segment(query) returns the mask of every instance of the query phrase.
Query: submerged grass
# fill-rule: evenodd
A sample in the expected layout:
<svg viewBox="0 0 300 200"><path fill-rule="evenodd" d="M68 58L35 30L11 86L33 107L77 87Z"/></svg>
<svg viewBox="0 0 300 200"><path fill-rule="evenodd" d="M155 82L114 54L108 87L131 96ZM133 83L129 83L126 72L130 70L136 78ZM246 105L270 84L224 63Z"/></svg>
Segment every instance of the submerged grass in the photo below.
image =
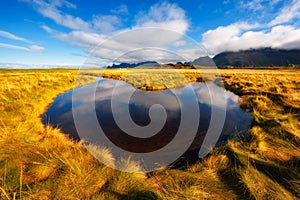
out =
<svg viewBox="0 0 300 200"><path fill-rule="evenodd" d="M220 70L224 83L225 88L241 96L241 107L251 110L254 120L253 127L245 137L238 141L230 140L227 145L212 150L210 156L184 170L180 170L165 168L148 174L140 173L126 173L114 170L100 163L90 155L82 143L76 143L70 140L57 129L48 126L44 127L41 123L41 116L49 105L57 95L74 87L77 70L0 70L0 199L300 199L300 169L299 165L300 153L300 83L299 70L295 69L283 70L256 70L238 69ZM148 90L155 90L178 87L187 82L204 80L196 70L161 70L139 69L137 70L108 70L104 71L86 70L84 74L95 75L100 74L105 77L124 80L132 84L137 88ZM90 146L90 150L104 158L109 163L116 162L107 149ZM137 163L124 159L124 167L134 170L140 169ZM79 78L80 82L75 85L79 86L94 81L92 77Z"/></svg>

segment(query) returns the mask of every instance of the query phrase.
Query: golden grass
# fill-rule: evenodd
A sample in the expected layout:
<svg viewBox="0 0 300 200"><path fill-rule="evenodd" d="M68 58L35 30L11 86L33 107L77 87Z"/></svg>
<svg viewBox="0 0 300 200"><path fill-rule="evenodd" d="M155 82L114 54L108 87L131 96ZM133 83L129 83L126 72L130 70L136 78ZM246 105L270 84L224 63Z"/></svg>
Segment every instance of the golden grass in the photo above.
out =
<svg viewBox="0 0 300 200"><path fill-rule="evenodd" d="M41 116L57 95L74 87L77 70L0 70L0 199L254 199L300 199L300 170L299 166L300 152L299 144L300 140L300 83L299 70L295 69L281 70L272 70L238 69L220 70L220 74L224 77L224 84L226 88L241 96L241 106L250 110L254 119L254 125L247 135L239 141L231 140L225 146L214 149L209 157L185 170L163 169L148 174L140 173L125 173L114 170L100 163L90 155L80 142L76 143L70 140L58 130L49 126L44 127L41 122ZM104 76L111 78L126 80L138 88L148 90L162 89L176 87L191 81L201 81L202 76L194 70L162 70L140 70L106 70ZM92 146L88 148L100 155L112 165L116 162L107 149ZM134 171L139 170L140 166L128 159L121 160L123 166ZM83 73L92 75L104 73L103 71L87 70ZM95 81L91 78L82 79L80 85ZM182 78L174 79L183 81L178 83L173 79L175 75Z"/></svg>
<svg viewBox="0 0 300 200"><path fill-rule="evenodd" d="M126 197L130 191L134 190L138 191L145 188L142 183L144 176L119 172L105 166L92 157L81 143L76 143L70 140L57 129L54 129L49 126L44 127L41 122L41 117L52 100L59 94L74 87L75 80L77 76L77 70L36 70L32 71L22 70L2 70L0 77L0 148L0 199L88 199L92 197L97 199L101 197L110 198L123 196ZM110 153L104 149L97 149L107 159L111 158ZM90 82L95 82L94 78L79 79L82 81L81 85ZM132 183L123 187L128 182ZM131 167L128 161L128 167Z"/></svg>
<svg viewBox="0 0 300 200"><path fill-rule="evenodd" d="M187 69L182 70L176 69L150 69L136 68L134 69L117 69L95 70L82 70L81 73L82 74L97 76L101 76L107 78L126 81L134 86L135 88L148 91L158 90L162 90L172 88L182 87L189 82L199 82L204 81L199 71Z"/></svg>

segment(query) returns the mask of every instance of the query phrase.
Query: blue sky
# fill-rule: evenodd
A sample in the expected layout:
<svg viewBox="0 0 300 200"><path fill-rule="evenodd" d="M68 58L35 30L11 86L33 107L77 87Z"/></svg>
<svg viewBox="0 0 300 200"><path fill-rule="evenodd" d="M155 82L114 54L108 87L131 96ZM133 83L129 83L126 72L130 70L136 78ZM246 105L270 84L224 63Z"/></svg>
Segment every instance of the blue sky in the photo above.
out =
<svg viewBox="0 0 300 200"><path fill-rule="evenodd" d="M128 1L114 0L110 1L92 0L81 1L77 0L10 0L1 2L0 13L0 63L4 66L12 66L21 64L31 66L70 65L81 65L86 62L92 51L97 58L95 62L99 65L103 65L118 61L134 62L158 58L161 62L176 61L175 57L168 59L172 53L185 60L192 60L198 57L207 55L212 56L224 51L235 51L253 48L271 47L276 48L291 49L300 48L300 0L212 0L160 1ZM153 49L145 50L148 46ZM136 49L135 53L128 53ZM173 52L168 55L164 52ZM144 50L140 50L143 46Z"/></svg>

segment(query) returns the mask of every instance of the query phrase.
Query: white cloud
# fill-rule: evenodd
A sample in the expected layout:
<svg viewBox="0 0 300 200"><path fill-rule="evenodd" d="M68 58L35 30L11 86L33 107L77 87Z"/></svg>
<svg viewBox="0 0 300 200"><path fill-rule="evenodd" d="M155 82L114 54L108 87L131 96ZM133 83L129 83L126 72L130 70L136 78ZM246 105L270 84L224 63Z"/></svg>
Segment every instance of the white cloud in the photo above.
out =
<svg viewBox="0 0 300 200"><path fill-rule="evenodd" d="M65 0L52 0L51 3L53 6L59 7L66 6L68 8L76 9L77 7L76 5Z"/></svg>
<svg viewBox="0 0 300 200"><path fill-rule="evenodd" d="M95 30L100 30L100 32L105 33L103 34L110 33L116 30L118 26L120 26L122 23L120 18L114 15L104 15L100 16L94 16L93 21L93 26Z"/></svg>
<svg viewBox="0 0 300 200"><path fill-rule="evenodd" d="M59 33L53 36L59 39L67 42L72 45L77 46L83 49L87 52L95 55L100 57L100 60L105 59L111 62L113 61L118 62L136 62L154 60L160 61L165 60L174 60L174 56L178 58L179 57L175 55L171 56L172 53L168 52L168 46L173 45L176 41L182 37L182 35L176 32L159 28L133 28L125 31L121 31L117 34L112 37L108 37L104 35L100 34L86 32L80 31L73 31L67 34L63 33ZM184 41L180 41L182 46ZM95 46L99 46L95 49L94 48ZM94 49L92 53L92 49Z"/></svg>
<svg viewBox="0 0 300 200"><path fill-rule="evenodd" d="M208 52L204 48L200 47L193 47L195 48L182 49L177 51L176 53L181 56L182 59L179 61L184 62L189 62L195 60L196 58L208 56Z"/></svg>
<svg viewBox="0 0 300 200"><path fill-rule="evenodd" d="M60 9L62 6L66 6L70 8L76 8L76 6L64 0L57 0L48 2L44 0L36 0L32 1L26 0L22 0L33 5L39 13L48 18L53 20L57 24L71 29L71 30L91 32L100 32L104 34L110 33L118 28L122 23L122 19L115 15L95 15L91 21L92 22L85 21L79 17L73 16L64 12ZM127 6L119 6L116 10L112 10L113 13L123 14L128 12ZM41 27L49 33L51 33L51 29L45 25Z"/></svg>
<svg viewBox="0 0 300 200"><path fill-rule="evenodd" d="M248 9L252 11L256 11L264 9L264 6L261 4L266 0L247 0L245 1L240 1L240 6L245 9Z"/></svg>
<svg viewBox="0 0 300 200"><path fill-rule="evenodd" d="M272 27L269 31L265 30L259 31L248 30L243 32L240 28L235 25L230 25L230 26L218 28L215 30L209 31L203 34L203 44L208 50L211 54L215 55L224 51L235 51L244 50L252 48L260 48L267 47L289 49L300 48L300 29L293 26L283 25L276 26Z"/></svg>
<svg viewBox="0 0 300 200"><path fill-rule="evenodd" d="M137 26L140 27L153 27L164 28L172 30L180 33L183 34L187 31L189 25L187 20L186 18L185 11L176 4L172 4L165 2L161 2L163 3L159 3L152 6L151 7L147 13L140 13L137 17Z"/></svg>
<svg viewBox="0 0 300 200"><path fill-rule="evenodd" d="M177 40L179 41L175 41L172 45L172 46L177 47L182 47L186 45L186 41L184 40Z"/></svg>
<svg viewBox="0 0 300 200"><path fill-rule="evenodd" d="M0 43L0 47L12 49L27 51L43 52L45 49L46 48L36 45L32 45L28 47L21 46L17 45L4 43ZM32 44L33 42L27 39L20 37L8 32L0 30L0 36L14 40L23 42Z"/></svg>
<svg viewBox="0 0 300 200"><path fill-rule="evenodd" d="M300 18L300 1L298 0L293 0L292 2L283 8L281 10L278 16L268 24L271 26L272 26L285 23L287 22L291 22L291 20L298 19Z"/></svg>
<svg viewBox="0 0 300 200"><path fill-rule="evenodd" d="M226 26L221 26L213 30L210 30L206 32L202 35L202 45L207 49L210 54L215 54L228 50L233 50L228 48L230 47L230 46L233 41L237 40L241 33L244 31L256 28L260 25L256 24L250 24L242 22L238 22L240 23L236 23Z"/></svg>
<svg viewBox="0 0 300 200"><path fill-rule="evenodd" d="M273 9L275 5L277 5L281 0L241 0L243 1L239 1L238 5L238 9L243 9L248 10L254 12L260 11L265 12L269 10L269 11ZM225 0L224 3L229 3L229 2Z"/></svg>
<svg viewBox="0 0 300 200"><path fill-rule="evenodd" d="M49 27L45 25L42 25L41 28L47 32L50 33L54 33L55 31Z"/></svg>
<svg viewBox="0 0 300 200"><path fill-rule="evenodd" d="M29 51L42 52L45 50L44 47L39 46L35 45L32 45L28 47L26 47L15 45L3 43L0 43L0 47L19 50L25 51Z"/></svg>
<svg viewBox="0 0 300 200"><path fill-rule="evenodd" d="M188 28L188 24L183 20L172 20L174 21L157 22L151 21L143 23L141 27L154 27L159 28L173 30L171 31L177 32L181 34L185 34Z"/></svg>
<svg viewBox="0 0 300 200"><path fill-rule="evenodd" d="M270 5L275 5L282 1L283 0L270 0Z"/></svg>
<svg viewBox="0 0 300 200"><path fill-rule="evenodd" d="M118 6L116 9L112 9L111 12L115 14L128 14L129 13L127 5L122 5Z"/></svg>
<svg viewBox="0 0 300 200"><path fill-rule="evenodd" d="M30 50L38 52L42 52L46 49L45 48L37 45L31 45L29 48Z"/></svg>
<svg viewBox="0 0 300 200"><path fill-rule="evenodd" d="M95 16L89 26L93 28L94 31L88 30L73 30L68 33L61 33L54 30L47 26L41 26L44 30L61 40L65 41L74 46L79 47L88 53L90 53L96 46L100 45L93 53L99 57L97 61L102 62L106 60L109 62L117 60L119 61L136 62L151 60L167 59L174 60L174 55L170 57L171 54L161 50L162 49L168 49L169 46L180 45L184 45L182 41L178 43L188 28L188 23L185 16L185 12L175 4L171 4L164 2L153 5L144 16L138 19L136 25L130 28L118 30L117 28L123 24L120 18L114 15ZM153 48L150 55L147 47Z"/></svg>
<svg viewBox="0 0 300 200"><path fill-rule="evenodd" d="M28 43L30 43L32 42L24 38L20 37L8 32L0 30L0 36L3 37L8 38L14 40L20 41Z"/></svg>
<svg viewBox="0 0 300 200"><path fill-rule="evenodd" d="M55 33L54 37L55 37L59 39L65 41L74 46L76 46L80 47L86 51L89 52L97 45L98 45L103 42L106 38L106 36L94 33L87 32L81 31L73 31L69 33Z"/></svg>
<svg viewBox="0 0 300 200"><path fill-rule="evenodd" d="M80 18L78 17L74 17L70 15L66 14L61 14L61 12L54 7L45 4L45 6L41 7L38 9L40 13L44 16L49 18L56 22L58 24L67 27L71 29L78 30L89 30L90 28L89 24Z"/></svg>
<svg viewBox="0 0 300 200"><path fill-rule="evenodd" d="M212 56L225 51L235 51L244 50L252 48L262 48L267 47L287 49L300 49L300 29L295 25L282 25L288 22L291 24L295 19L300 17L300 0L291 0L288 4L279 11L277 17L267 24L258 24L250 25L244 22L234 23L227 26L220 26L213 30L210 30L202 34L202 43L204 47L208 49L209 52ZM246 7L255 9L259 8L264 3L266 3L265 0L256 0L252 1L247 1ZM275 5L282 0L273 0L266 2L270 5ZM256 4L257 8L253 8Z"/></svg>
<svg viewBox="0 0 300 200"><path fill-rule="evenodd" d="M34 6L40 14L44 15L43 16L53 20L53 21L59 25L61 25L74 30L88 30L90 29L90 25L79 17L75 17L64 13L57 8L59 8L63 6L67 6L69 8L75 8L77 7L73 4L65 0L56 0L48 2L43 0L33 0L35 1L27 0L22 0Z"/></svg>
<svg viewBox="0 0 300 200"><path fill-rule="evenodd" d="M12 49L22 50L25 51L29 51L29 48L15 45L7 44L4 43L0 43L0 47Z"/></svg>

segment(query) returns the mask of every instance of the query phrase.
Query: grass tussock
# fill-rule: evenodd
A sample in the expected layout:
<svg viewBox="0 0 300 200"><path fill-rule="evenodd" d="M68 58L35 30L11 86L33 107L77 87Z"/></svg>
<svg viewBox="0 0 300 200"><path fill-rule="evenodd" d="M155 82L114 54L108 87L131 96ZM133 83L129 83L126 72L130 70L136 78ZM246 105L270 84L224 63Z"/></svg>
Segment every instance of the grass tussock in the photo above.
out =
<svg viewBox="0 0 300 200"><path fill-rule="evenodd" d="M97 147L91 146L87 148L108 164L103 165L94 158L81 143L75 143L62 134L59 129L55 129L49 126L44 127L41 123L42 114L57 95L74 87L77 74L77 70L59 70L1 70L0 79L0 199L285 199L300 199L300 170L299 166L300 152L299 144L300 140L300 89L299 70L259 70L233 69L220 71L226 88L241 96L241 106L252 113L254 120L252 129L239 141L231 140L225 146L214 149L208 157L184 170L168 169L161 169L147 174L135 171L141 171L140 166L129 159L116 161L105 147ZM142 90L148 80L150 90L162 89L179 86L172 76L172 72L167 70L155 71L149 69L141 70L136 71L118 70L106 70L104 76L112 78L125 80ZM199 81L201 76L192 70L177 70L176 74L184 77L184 81ZM126 171L133 171L137 173L126 173L114 170L106 165L112 166L116 165L123 166ZM94 81L93 77L81 79L77 86ZM95 75L95 71L85 71L86 74ZM158 83L157 87L152 83Z"/></svg>

